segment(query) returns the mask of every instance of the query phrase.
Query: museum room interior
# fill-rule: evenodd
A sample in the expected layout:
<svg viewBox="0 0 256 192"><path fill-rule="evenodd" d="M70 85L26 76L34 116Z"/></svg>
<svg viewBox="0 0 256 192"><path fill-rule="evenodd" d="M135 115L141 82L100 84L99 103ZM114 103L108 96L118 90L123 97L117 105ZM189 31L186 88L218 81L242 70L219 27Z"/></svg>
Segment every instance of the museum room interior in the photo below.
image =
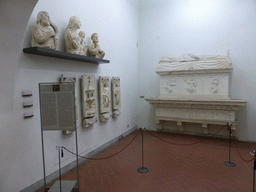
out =
<svg viewBox="0 0 256 192"><path fill-rule="evenodd" d="M251 191L253 183L253 161L244 162L242 158L249 159L254 157L249 153L255 149L256 135L254 113L256 109L255 94L256 32L256 2L252 0L245 1L239 0L212 1L208 0L93 0L50 0L29 0L25 1L4 0L0 2L1 65L0 76L1 97L0 104L0 191L6 192L23 191L35 191L44 187L45 177L48 183L59 177L59 153L62 149L55 146L62 146L74 153L87 157L92 157L101 152L97 157L104 157L117 152L129 143L131 147L123 151L123 156L114 156L111 162L105 161L93 161L87 166L87 170L103 170L94 177L86 178L89 182L80 181L81 191ZM106 54L92 60L79 60L72 58L58 58L25 53L24 49L31 47L32 28L37 23L37 14L45 10L50 16L52 30L57 27L58 41L54 50L66 56L65 33L70 17L77 16L81 23L79 31L84 31L84 39L89 48L92 33L97 33L100 47ZM42 130L42 104L40 100L39 83L59 83L68 78L74 80L75 92L75 130ZM162 71L161 59L170 63L174 61L184 63L200 60L201 56L228 58L228 66L206 69L204 64L180 70ZM63 174L76 167L77 159L75 155L64 149L64 157L60 160ZM136 168L141 166L142 126L145 138L145 149L146 165L149 169L148 173L138 173ZM236 167L228 167L223 164L229 157L229 132L226 128L232 128L235 137L232 141L232 160L236 161ZM204 141L205 137L209 139L205 145L195 145L190 148L168 147L170 143L190 143ZM165 96L173 94L180 84L187 85L174 97ZM102 95L111 89L113 95L100 101ZM86 111L83 103L95 106L94 111ZM119 175L111 180L106 171ZM111 100L118 94L120 104ZM241 154L237 153L234 142L238 143ZM208 81L211 85L208 93L205 88ZM86 173L86 169L81 167L80 176ZM193 172L201 168L200 177ZM162 116L175 113L175 118ZM109 99L110 105L104 108L104 103ZM183 166L188 160L192 166ZM214 135L220 128L223 133ZM91 88L87 82L96 85ZM93 119L86 118L93 113ZM155 138L167 141L163 143ZM171 76L166 83L167 75ZM115 80L120 82L116 87ZM225 176L216 179L221 174ZM198 177L197 182L192 177ZM207 119L214 116L214 120ZM79 163L85 161L80 158ZM172 167L172 158L175 163ZM214 175L209 174L215 170Z"/></svg>

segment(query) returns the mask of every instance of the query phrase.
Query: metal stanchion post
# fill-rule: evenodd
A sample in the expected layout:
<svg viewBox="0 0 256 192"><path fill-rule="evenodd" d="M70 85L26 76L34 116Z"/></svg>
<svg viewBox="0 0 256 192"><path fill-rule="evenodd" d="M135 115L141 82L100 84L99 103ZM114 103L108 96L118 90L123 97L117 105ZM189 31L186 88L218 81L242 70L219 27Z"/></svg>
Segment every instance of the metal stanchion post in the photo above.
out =
<svg viewBox="0 0 256 192"><path fill-rule="evenodd" d="M59 174L60 188L60 192L62 192L61 179L61 149L58 145L56 148L57 148L59 157Z"/></svg>
<svg viewBox="0 0 256 192"><path fill-rule="evenodd" d="M232 132L232 124L230 123L226 124L228 125L229 137L229 161L225 161L224 164L227 166L232 167L236 166L236 164L230 161L231 155L231 146Z"/></svg>
<svg viewBox="0 0 256 192"><path fill-rule="evenodd" d="M255 192L255 177L256 163L256 154L254 150L254 164L253 177L253 192Z"/></svg>
<svg viewBox="0 0 256 192"><path fill-rule="evenodd" d="M143 149L144 151L143 146L143 133L142 126L140 129L142 133L142 167L138 168L137 171L141 173L146 173L150 170L148 168L144 167L144 154Z"/></svg>
<svg viewBox="0 0 256 192"><path fill-rule="evenodd" d="M255 192L255 177L256 163L256 153L254 149L253 154L251 151L250 154L254 156L254 161L253 174L253 192Z"/></svg>

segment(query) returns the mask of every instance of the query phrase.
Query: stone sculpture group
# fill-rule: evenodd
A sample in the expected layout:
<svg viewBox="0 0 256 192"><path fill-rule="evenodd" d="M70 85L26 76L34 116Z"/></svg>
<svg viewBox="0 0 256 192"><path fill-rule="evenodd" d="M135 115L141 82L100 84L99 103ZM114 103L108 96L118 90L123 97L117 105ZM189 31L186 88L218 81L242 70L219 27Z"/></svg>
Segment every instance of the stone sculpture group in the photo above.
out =
<svg viewBox="0 0 256 192"><path fill-rule="evenodd" d="M87 56L95 58L102 58L105 56L105 52L100 49L99 42L98 34L94 32L91 36L91 43L89 43L88 48L85 38L85 31L77 31L81 28L81 23L80 19L76 16L72 16L69 20L68 24L65 31L65 44L66 52ZM34 47L38 46L39 47L43 47L51 49L56 49L58 44L58 29L55 24L51 22L48 12L42 11L38 13L36 23L33 27L32 31L31 46Z"/></svg>

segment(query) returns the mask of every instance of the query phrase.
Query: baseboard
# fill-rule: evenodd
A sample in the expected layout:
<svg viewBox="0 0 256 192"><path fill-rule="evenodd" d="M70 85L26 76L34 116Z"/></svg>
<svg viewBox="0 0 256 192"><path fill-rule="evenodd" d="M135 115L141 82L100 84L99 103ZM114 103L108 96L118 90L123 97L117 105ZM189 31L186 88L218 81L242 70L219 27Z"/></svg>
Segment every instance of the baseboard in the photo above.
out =
<svg viewBox="0 0 256 192"><path fill-rule="evenodd" d="M104 144L95 149L87 154L85 156L90 158L94 156L105 149L117 142L121 138L125 137L130 134L136 130L137 130L137 125L135 126L124 133ZM22 190L19 192L34 192L44 187L44 179L42 179L37 182ZM68 172L77 166L77 164L76 160L67 165L62 168L61 169L61 173L64 174ZM59 178L59 170L58 170L51 174L46 177L46 183L49 183ZM86 159L79 158L79 164L80 164L86 161Z"/></svg>

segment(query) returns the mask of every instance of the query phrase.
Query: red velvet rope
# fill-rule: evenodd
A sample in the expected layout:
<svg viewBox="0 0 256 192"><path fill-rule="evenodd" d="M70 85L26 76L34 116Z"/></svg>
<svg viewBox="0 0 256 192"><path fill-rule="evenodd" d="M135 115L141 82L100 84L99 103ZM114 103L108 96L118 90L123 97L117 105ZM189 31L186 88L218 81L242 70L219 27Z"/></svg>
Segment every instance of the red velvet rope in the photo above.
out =
<svg viewBox="0 0 256 192"><path fill-rule="evenodd" d="M235 139L234 140L234 144L235 142L236 149L241 159L246 162L250 162L254 160L254 156L252 159L248 160L244 159L239 151L238 146Z"/></svg>
<svg viewBox="0 0 256 192"><path fill-rule="evenodd" d="M214 134L207 138L201 141L193 143L182 144L170 142L160 138L152 133L150 132L145 128L144 129L150 133L150 134L164 142L165 142L169 144L182 146L193 145L201 143L213 137L223 129L224 129L226 125L223 126L223 127Z"/></svg>
<svg viewBox="0 0 256 192"><path fill-rule="evenodd" d="M128 147L135 139L138 135L142 128L140 128L137 132L133 139L122 149L116 153L112 155L106 157L100 158L88 158L75 153L67 149L66 147L62 146L56 146L58 147L65 150L70 153L79 157L82 158L89 160L102 160L110 158L120 153ZM224 126L214 134L207 138L201 141L193 143L182 144L170 142L160 138L152 133L144 127L145 130L153 136L158 139L169 144L183 146L195 145L196 144L202 143L207 140L213 137L222 130L222 129L226 127ZM236 148L237 151L241 159L246 162L250 162L254 160L254 156L252 159L248 160L244 159L239 151L238 146L235 140L234 141Z"/></svg>
<svg viewBox="0 0 256 192"><path fill-rule="evenodd" d="M209 137L201 141L193 143L183 144L173 143L162 139L158 137L152 133L150 132L145 128L144 129L150 133L150 134L159 139L162 141L163 141L169 144L182 146L193 145L201 143L213 137L214 136L224 128L226 126L223 126L220 130L215 133L216 134L211 135L211 137ZM241 159L246 162L250 162L254 160L254 156L252 159L248 160L244 159L239 151L238 146L235 140L233 141L235 141L236 149Z"/></svg>
<svg viewBox="0 0 256 192"><path fill-rule="evenodd" d="M69 150L63 146L58 147L61 148L72 154L77 156L81 158L83 158L89 160L101 160L110 158L120 153L130 145L135 139L138 135L140 133L141 129L139 129L136 134L134 138L122 149L116 153L112 155L106 157L100 158L88 158L75 153Z"/></svg>

